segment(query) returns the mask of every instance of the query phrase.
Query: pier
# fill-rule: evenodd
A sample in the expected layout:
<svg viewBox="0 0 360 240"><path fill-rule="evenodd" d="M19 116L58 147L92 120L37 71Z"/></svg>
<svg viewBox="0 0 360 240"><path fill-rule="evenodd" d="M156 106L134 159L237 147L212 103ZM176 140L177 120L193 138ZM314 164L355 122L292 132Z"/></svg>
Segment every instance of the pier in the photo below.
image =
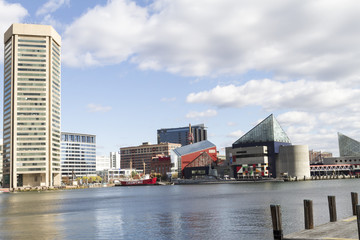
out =
<svg viewBox="0 0 360 240"><path fill-rule="evenodd" d="M324 224L314 227L313 220L313 207L312 200L304 200L304 211L305 229L299 232L293 233L283 236L281 213L281 205L270 205L274 240L318 240L322 239L343 240L351 240L360 239L360 205L358 205L358 194L352 191L351 198L353 216L338 221L337 218L335 196L328 196L328 201L330 221L329 223Z"/></svg>

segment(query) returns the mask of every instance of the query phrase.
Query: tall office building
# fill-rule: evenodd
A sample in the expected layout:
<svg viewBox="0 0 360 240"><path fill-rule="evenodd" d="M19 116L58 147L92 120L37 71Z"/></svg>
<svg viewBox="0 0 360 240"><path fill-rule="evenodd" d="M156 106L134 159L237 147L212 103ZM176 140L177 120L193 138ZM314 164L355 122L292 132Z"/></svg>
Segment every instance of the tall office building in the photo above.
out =
<svg viewBox="0 0 360 240"><path fill-rule="evenodd" d="M199 142L205 140L207 140L207 132L206 128L203 124L199 124L197 125L191 125L187 127L173 128L168 128L158 129L157 132L157 140L158 144L167 142L170 143L178 143L182 145L183 146L190 144L190 142L194 143ZM191 133L190 131L191 128ZM188 138L190 137L191 139Z"/></svg>
<svg viewBox="0 0 360 240"><path fill-rule="evenodd" d="M96 136L94 135L74 133L62 132L61 135L61 171L63 180L66 181L69 179L74 180L78 177L89 176L96 176Z"/></svg>
<svg viewBox="0 0 360 240"><path fill-rule="evenodd" d="M14 24L4 33L4 92L3 137L4 146L3 163L4 187L56 186L61 184L60 167L60 81L60 58L61 36L50 26L27 24Z"/></svg>

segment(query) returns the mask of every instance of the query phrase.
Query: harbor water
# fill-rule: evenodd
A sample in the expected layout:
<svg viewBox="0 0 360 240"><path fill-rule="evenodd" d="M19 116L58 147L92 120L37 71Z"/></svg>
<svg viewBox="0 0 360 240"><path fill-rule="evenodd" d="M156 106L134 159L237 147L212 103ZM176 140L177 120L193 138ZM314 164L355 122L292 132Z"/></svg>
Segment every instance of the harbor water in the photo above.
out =
<svg viewBox="0 0 360 240"><path fill-rule="evenodd" d="M253 183L197 185L151 186L119 187L47 191L0 194L0 239L147 239L272 239L272 231L270 211L270 204L280 204L282 209L283 227L286 234L304 229L303 200L309 199L313 200L315 226L329 221L327 195L335 195L336 199L338 219L352 215L350 192L360 192L360 179L346 179L342 180L308 181L302 182L275 182Z"/></svg>

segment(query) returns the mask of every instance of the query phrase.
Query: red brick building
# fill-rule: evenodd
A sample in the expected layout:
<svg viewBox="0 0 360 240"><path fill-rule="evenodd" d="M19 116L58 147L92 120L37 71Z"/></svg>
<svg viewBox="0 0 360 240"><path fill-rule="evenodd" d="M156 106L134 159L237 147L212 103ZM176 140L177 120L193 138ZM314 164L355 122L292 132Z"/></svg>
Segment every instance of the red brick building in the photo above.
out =
<svg viewBox="0 0 360 240"><path fill-rule="evenodd" d="M153 157L151 161L151 172L160 174L164 177L167 173L171 172L171 160L170 156L158 155L160 156Z"/></svg>

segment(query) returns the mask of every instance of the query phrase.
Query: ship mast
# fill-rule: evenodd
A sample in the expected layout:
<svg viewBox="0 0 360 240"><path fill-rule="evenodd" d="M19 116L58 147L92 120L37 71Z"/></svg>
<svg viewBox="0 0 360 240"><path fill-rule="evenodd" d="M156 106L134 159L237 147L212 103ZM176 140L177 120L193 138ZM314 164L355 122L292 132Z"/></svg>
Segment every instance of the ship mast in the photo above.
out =
<svg viewBox="0 0 360 240"><path fill-rule="evenodd" d="M145 171L146 165L143 159L143 173L145 177Z"/></svg>

